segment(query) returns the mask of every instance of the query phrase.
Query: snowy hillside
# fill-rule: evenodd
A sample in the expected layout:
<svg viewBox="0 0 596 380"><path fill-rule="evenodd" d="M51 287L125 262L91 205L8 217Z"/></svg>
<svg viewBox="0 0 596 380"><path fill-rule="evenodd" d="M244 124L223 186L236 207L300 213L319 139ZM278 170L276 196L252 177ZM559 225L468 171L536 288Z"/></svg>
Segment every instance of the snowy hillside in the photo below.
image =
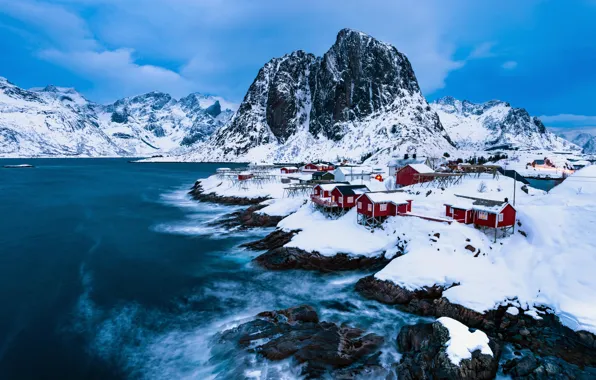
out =
<svg viewBox="0 0 596 380"><path fill-rule="evenodd" d="M183 156L181 160L212 161L252 161L256 160L285 161L346 158L357 159L372 157L371 161L385 161L393 154L412 152L442 154L454 148L440 121L421 93L418 83L408 59L394 47L357 31L346 29L339 32L336 42L322 58L300 51L269 61L259 72L232 121L218 131L203 145L191 154Z"/></svg>
<svg viewBox="0 0 596 380"><path fill-rule="evenodd" d="M215 130L223 125L232 117L234 106L220 98L196 94L192 94L178 101L163 93L153 93L120 100L111 105L105 106L90 102L74 89L51 86L24 90L0 77L0 157L52 156L145 156L174 151L182 152L194 143L207 139Z"/></svg>
<svg viewBox="0 0 596 380"><path fill-rule="evenodd" d="M530 116L525 109L514 108L508 103L500 101L492 101L476 104L465 100L461 101L450 97L445 97L431 103L432 110L436 111L443 125L459 149L472 150L508 149L512 148L558 150L572 150L577 148L574 144L549 132L538 118Z"/></svg>

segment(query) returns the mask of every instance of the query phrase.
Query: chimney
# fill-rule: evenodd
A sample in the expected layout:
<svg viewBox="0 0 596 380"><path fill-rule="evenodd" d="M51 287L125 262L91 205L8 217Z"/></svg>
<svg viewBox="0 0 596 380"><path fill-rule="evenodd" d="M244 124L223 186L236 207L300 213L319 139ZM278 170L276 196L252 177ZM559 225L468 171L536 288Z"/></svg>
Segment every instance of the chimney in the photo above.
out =
<svg viewBox="0 0 596 380"><path fill-rule="evenodd" d="M508 198L506 198L504 199L505 203L509 203Z"/></svg>

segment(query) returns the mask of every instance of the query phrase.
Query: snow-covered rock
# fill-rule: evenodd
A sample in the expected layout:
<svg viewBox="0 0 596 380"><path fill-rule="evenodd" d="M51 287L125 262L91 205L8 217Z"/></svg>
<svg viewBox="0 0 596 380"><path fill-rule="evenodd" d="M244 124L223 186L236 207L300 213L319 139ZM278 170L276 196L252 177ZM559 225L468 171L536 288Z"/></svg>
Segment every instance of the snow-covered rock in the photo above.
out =
<svg viewBox="0 0 596 380"><path fill-rule="evenodd" d="M22 89L0 77L0 156L9 157L36 156L145 156L183 150L194 143L205 140L218 128L225 124L232 117L234 105L220 98L196 94L177 100L166 94L156 92L119 100L113 104L104 106L89 101L74 89L50 86L44 88Z"/></svg>
<svg viewBox="0 0 596 380"><path fill-rule="evenodd" d="M525 109L512 107L509 103L495 100L477 104L465 100L461 101L448 96L437 100L431 104L432 109L437 112L442 124L459 149L474 150L508 149L515 148L527 149L566 150L580 149L577 146L547 130L541 121L536 117L531 116Z"/></svg>
<svg viewBox="0 0 596 380"><path fill-rule="evenodd" d="M335 43L322 58L300 51L272 60L263 67L250 87L238 111L230 123L216 132L207 142L180 160L213 161L289 161L318 159L335 160L339 157L358 160L365 158L384 163L391 155L412 152L442 154L454 148L438 117L422 95L413 70L407 58L394 47L357 31L346 29L339 32Z"/></svg>

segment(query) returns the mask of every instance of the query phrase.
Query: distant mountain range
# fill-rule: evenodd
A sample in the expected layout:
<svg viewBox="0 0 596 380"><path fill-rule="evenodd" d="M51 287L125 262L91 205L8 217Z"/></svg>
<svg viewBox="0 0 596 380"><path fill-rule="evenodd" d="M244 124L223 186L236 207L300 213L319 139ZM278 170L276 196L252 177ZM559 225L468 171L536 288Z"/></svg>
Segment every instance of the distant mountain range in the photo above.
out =
<svg viewBox="0 0 596 380"><path fill-rule="evenodd" d="M183 152L195 143L202 141L230 120L236 107L220 98L195 93L177 101L167 94L155 92L119 100L109 105L100 105L89 101L74 89L51 86L26 90L20 88L0 77L0 157L46 156L148 156L168 152Z"/></svg>
<svg viewBox="0 0 596 380"><path fill-rule="evenodd" d="M579 146L584 154L596 154L596 127L557 127L548 128L560 137L565 139Z"/></svg>
<svg viewBox="0 0 596 380"><path fill-rule="evenodd" d="M183 161L291 161L316 159L333 160L344 158L383 163L392 157L410 153L438 155L498 149L532 149L567 150L580 148L547 130L540 120L523 109L511 107L507 102L495 101L478 104L446 97L429 104L423 95L409 60L394 47L358 31L342 29L330 49L320 58L300 50L270 61L262 67L238 108L219 97L196 94L177 100L167 94L156 92L123 99L109 105L100 105L87 100L75 90L50 86L38 89L24 90L0 78L0 156L148 156L165 153Z"/></svg>

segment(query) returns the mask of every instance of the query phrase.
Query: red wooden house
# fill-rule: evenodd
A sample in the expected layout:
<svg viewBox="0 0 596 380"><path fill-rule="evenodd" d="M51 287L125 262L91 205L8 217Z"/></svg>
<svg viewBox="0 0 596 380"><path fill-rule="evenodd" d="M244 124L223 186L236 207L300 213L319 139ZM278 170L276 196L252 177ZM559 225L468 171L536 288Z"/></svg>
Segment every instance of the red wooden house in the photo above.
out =
<svg viewBox="0 0 596 380"><path fill-rule="evenodd" d="M350 209L356 206L356 202L359 197L363 194L369 191L368 187L364 185L338 185L331 191L332 199L339 205L337 206L344 210Z"/></svg>
<svg viewBox="0 0 596 380"><path fill-rule="evenodd" d="M500 229L506 230L510 228L514 231L516 218L516 209L509 203L507 198L503 201L498 201L457 195L458 200L454 202L446 204L446 215L461 223L469 224L473 224L478 227L487 228L495 228L495 239L496 241L497 230Z"/></svg>
<svg viewBox="0 0 596 380"><path fill-rule="evenodd" d="M253 173L244 171L246 172L240 172L238 175L238 180L241 181L247 180L252 178L254 177Z"/></svg>
<svg viewBox="0 0 596 380"><path fill-rule="evenodd" d="M434 173L434 170L424 164L408 164L396 172L396 185L401 187L404 186L409 186L416 183L425 182L431 179L417 176L419 174L427 174Z"/></svg>
<svg viewBox="0 0 596 380"><path fill-rule="evenodd" d="M302 171L309 172L333 171L335 167L331 164L321 164L307 163L302 169Z"/></svg>
<svg viewBox="0 0 596 380"><path fill-rule="evenodd" d="M400 192L370 192L364 194L358 198L357 203L358 222L364 225L373 227L382 224L388 217L409 213L412 209L412 201L407 194Z"/></svg>
<svg viewBox="0 0 596 380"><path fill-rule="evenodd" d="M287 174L296 173L298 172L298 168L296 167L282 167L280 170L282 174Z"/></svg>
<svg viewBox="0 0 596 380"><path fill-rule="evenodd" d="M313 203L324 208L326 211L342 213L355 206L357 198L369 189L363 185L352 185L346 184L334 183L332 184L320 184L315 186L311 195L311 199Z"/></svg>

